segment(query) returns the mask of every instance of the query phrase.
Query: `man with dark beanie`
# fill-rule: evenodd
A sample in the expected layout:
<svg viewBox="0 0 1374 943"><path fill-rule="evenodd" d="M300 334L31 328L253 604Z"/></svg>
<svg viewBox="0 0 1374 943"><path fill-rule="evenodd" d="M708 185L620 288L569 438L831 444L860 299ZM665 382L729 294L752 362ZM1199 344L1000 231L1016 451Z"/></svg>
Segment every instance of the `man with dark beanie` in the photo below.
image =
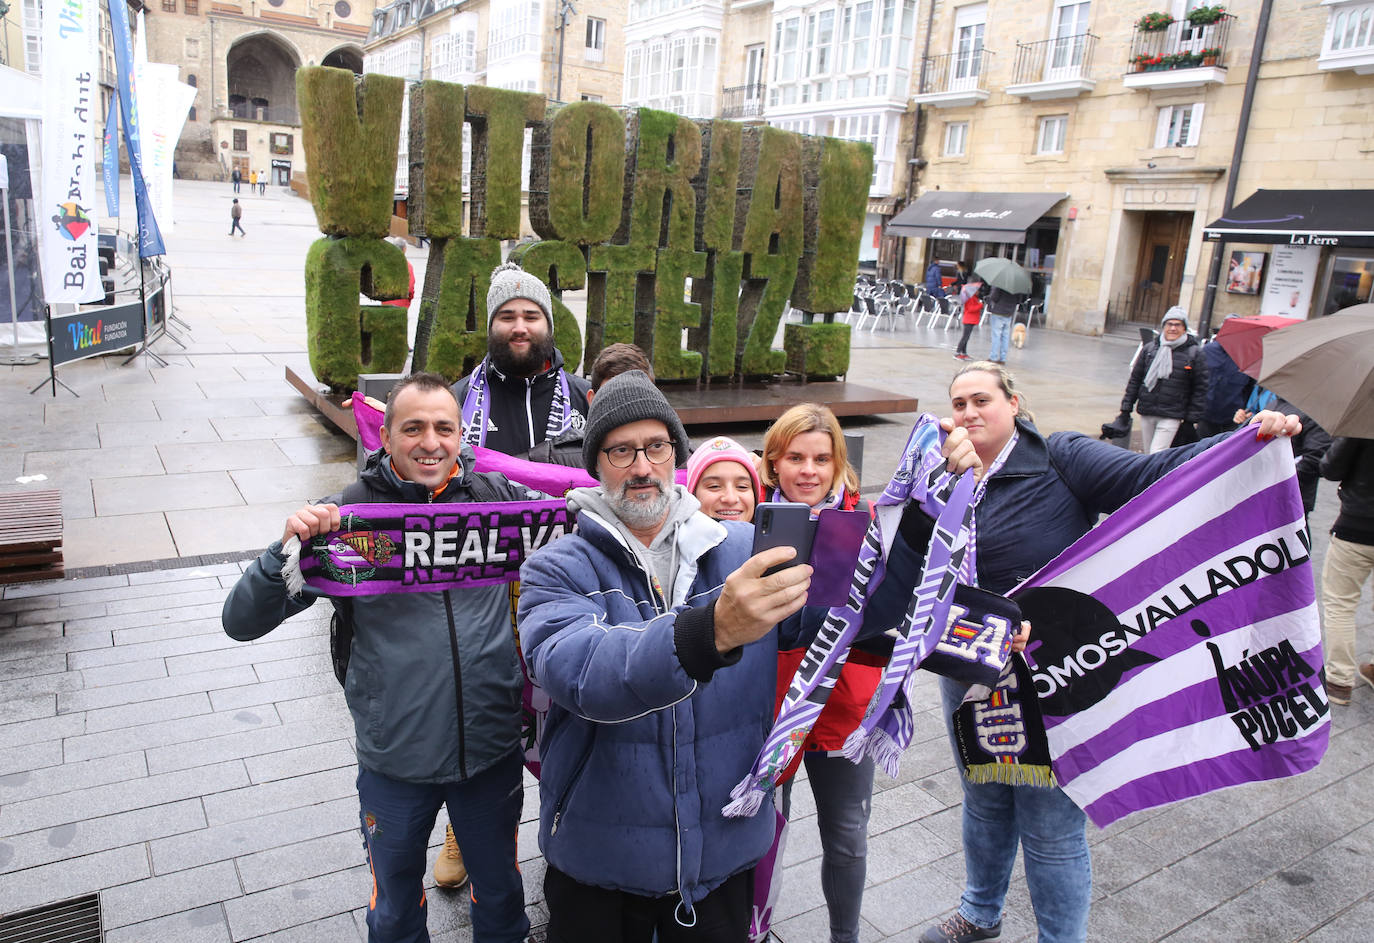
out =
<svg viewBox="0 0 1374 943"><path fill-rule="evenodd" d="M771 802L753 817L727 818L721 813L734 786L748 773L773 719L778 622L803 607L812 568L797 564L765 577L764 571L793 557L791 548L775 548L751 557L752 526L713 520L698 512L699 502L674 479L674 466L689 450L681 421L647 375L635 369L604 383L592 403L584 435L584 465L601 486L570 491L567 505L578 513L577 530L534 554L523 566L519 616L521 642L532 677L553 701L541 743L541 816L539 842L547 863L544 888L549 914L548 943L609 939L632 943L661 939L741 943L748 939L754 867L770 847L775 827Z"/></svg>

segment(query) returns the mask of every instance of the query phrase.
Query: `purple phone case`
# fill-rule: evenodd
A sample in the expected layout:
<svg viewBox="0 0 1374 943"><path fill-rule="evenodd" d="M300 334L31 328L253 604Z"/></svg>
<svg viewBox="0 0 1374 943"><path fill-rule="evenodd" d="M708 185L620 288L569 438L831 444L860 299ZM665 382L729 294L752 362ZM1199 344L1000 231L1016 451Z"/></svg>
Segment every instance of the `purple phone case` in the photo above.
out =
<svg viewBox="0 0 1374 943"><path fill-rule="evenodd" d="M843 510L832 508L820 512L810 560L813 570L812 579L807 599L807 605L828 607L844 605L847 600L858 555L870 521L868 510Z"/></svg>

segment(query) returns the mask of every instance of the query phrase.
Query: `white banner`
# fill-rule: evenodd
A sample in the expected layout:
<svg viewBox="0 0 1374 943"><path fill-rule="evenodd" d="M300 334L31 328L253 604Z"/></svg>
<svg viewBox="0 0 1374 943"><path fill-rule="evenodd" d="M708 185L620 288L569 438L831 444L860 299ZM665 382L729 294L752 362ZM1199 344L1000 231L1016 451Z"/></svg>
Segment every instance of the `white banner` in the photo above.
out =
<svg viewBox="0 0 1374 943"><path fill-rule="evenodd" d="M164 237L173 232L174 226L172 191L174 152L195 94L195 89L179 81L179 70L176 65L148 62L142 12L140 10L134 54L144 173L150 201Z"/></svg>
<svg viewBox="0 0 1374 943"><path fill-rule="evenodd" d="M48 303L74 303L103 299L97 252L100 189L95 179L94 165L102 137L99 91L97 81L99 18L98 0L66 0L43 4L43 148L42 205L37 216L52 220L40 226L42 270L45 299Z"/></svg>

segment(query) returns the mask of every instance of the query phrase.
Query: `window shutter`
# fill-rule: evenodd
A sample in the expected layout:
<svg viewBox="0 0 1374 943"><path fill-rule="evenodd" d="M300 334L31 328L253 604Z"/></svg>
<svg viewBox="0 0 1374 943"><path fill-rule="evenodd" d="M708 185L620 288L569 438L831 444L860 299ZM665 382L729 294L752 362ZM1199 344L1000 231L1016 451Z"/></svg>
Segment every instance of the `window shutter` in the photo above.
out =
<svg viewBox="0 0 1374 943"><path fill-rule="evenodd" d="M1192 105L1192 112L1188 135L1187 146L1197 146L1200 141L1200 130L1202 125L1204 108L1204 103L1199 102Z"/></svg>
<svg viewBox="0 0 1374 943"><path fill-rule="evenodd" d="M1168 146L1168 132L1173 110L1173 106L1164 106L1159 109L1158 114L1157 125L1154 143L1154 148L1163 148Z"/></svg>

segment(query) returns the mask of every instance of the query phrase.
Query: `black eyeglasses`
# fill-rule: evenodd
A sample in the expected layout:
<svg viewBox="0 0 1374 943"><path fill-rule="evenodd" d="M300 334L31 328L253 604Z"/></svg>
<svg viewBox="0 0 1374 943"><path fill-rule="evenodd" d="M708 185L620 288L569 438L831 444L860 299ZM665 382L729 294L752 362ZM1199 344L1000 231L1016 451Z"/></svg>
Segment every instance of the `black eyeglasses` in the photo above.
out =
<svg viewBox="0 0 1374 943"><path fill-rule="evenodd" d="M669 461L674 455L674 444L669 441L655 441L643 447L632 447L628 445L620 445L600 450L613 468L628 468L636 461L638 453L643 452L650 463L657 465Z"/></svg>

